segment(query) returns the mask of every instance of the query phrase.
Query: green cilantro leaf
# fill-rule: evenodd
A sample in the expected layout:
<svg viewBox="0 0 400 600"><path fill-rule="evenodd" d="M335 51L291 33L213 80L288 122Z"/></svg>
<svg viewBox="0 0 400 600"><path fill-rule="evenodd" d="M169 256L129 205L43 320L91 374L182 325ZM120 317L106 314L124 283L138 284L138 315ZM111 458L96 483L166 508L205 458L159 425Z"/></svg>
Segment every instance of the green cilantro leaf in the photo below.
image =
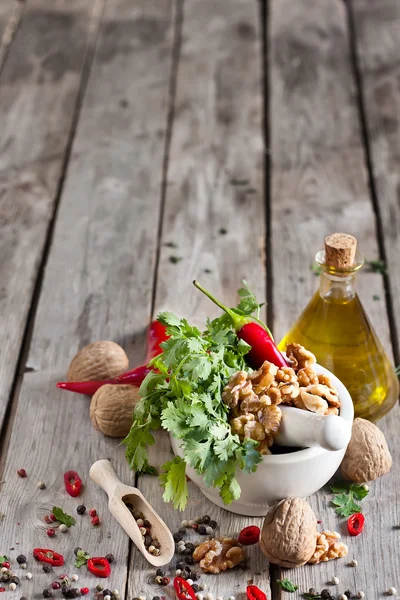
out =
<svg viewBox="0 0 400 600"><path fill-rule="evenodd" d="M126 452L126 457L130 466L138 472L148 472L149 467L148 460L147 448L155 443L155 439L150 432L150 423L148 422L144 425L138 426L135 420L132 426L131 430L126 438L121 443L127 447Z"/></svg>
<svg viewBox="0 0 400 600"><path fill-rule="evenodd" d="M172 461L165 463L162 468L163 472L159 478L164 490L163 499L167 502L172 501L175 509L183 510L186 505L188 497L188 489L185 470L186 468L186 462L179 457L175 457Z"/></svg>
<svg viewBox="0 0 400 600"><path fill-rule="evenodd" d="M317 263L315 262L310 265L311 270L316 276L320 276L322 272L322 267Z"/></svg>
<svg viewBox="0 0 400 600"><path fill-rule="evenodd" d="M288 578L285 578L281 580L279 579L276 581L278 586L279 587L284 590L291 593L292 593L298 590L298 586L292 583Z"/></svg>
<svg viewBox="0 0 400 600"><path fill-rule="evenodd" d="M336 494L332 500L332 504L336 507L335 510L341 516L347 518L353 514L360 512L363 512L361 506L354 501L356 500L360 501L368 495L368 490L362 485L343 481L331 486L331 491Z"/></svg>
<svg viewBox="0 0 400 600"><path fill-rule="evenodd" d="M372 260L366 261L366 265L369 269L370 271L384 275L388 274L387 273L387 267L384 261L380 259L375 259L377 260Z"/></svg>
<svg viewBox="0 0 400 600"><path fill-rule="evenodd" d="M75 567L79 568L85 565L86 565L87 562L91 557L87 552L81 549L77 551L75 563Z"/></svg>
<svg viewBox="0 0 400 600"><path fill-rule="evenodd" d="M237 307L238 310L245 314L250 315L256 312L258 317L261 307L265 304L263 303L259 304L255 295L250 289L246 281L242 280L243 287L238 290L238 294L240 298L240 301Z"/></svg>
<svg viewBox="0 0 400 600"><path fill-rule="evenodd" d="M321 599L321 595L315 595L304 592L303 595L303 596L305 599L306 600L319 600Z"/></svg>
<svg viewBox="0 0 400 600"><path fill-rule="evenodd" d="M9 561L10 560L8 556L7 555L4 555L0 556L0 565L5 562Z"/></svg>
<svg viewBox="0 0 400 600"><path fill-rule="evenodd" d="M224 504L229 504L235 500L239 499L241 493L241 489L239 484L234 476L234 474L226 475L226 479L220 489L220 496Z"/></svg>
<svg viewBox="0 0 400 600"><path fill-rule="evenodd" d="M66 525L68 528L75 524L76 522L75 518L65 513L60 507L54 506L52 510L52 512L56 518L57 521Z"/></svg>
<svg viewBox="0 0 400 600"><path fill-rule="evenodd" d="M262 460L262 456L255 447L259 444L252 439L246 439L243 443L242 465L241 467L244 472L249 474L254 472L257 470L257 466Z"/></svg>

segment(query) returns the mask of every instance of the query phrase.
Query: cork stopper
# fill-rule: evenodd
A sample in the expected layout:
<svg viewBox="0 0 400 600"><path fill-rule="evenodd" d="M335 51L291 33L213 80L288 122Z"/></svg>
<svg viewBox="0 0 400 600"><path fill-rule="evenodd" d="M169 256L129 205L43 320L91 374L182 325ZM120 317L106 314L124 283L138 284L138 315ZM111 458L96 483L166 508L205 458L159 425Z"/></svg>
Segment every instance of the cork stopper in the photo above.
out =
<svg viewBox="0 0 400 600"><path fill-rule="evenodd" d="M357 245L357 240L353 235L342 233L333 233L325 238L325 262L327 266L342 270L352 267L354 263L355 256Z"/></svg>

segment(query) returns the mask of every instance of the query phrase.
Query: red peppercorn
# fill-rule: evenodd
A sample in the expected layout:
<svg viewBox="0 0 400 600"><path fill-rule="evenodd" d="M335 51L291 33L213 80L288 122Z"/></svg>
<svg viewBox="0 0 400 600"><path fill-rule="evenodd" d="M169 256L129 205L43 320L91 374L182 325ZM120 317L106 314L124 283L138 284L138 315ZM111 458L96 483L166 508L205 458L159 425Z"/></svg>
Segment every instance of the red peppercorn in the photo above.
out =
<svg viewBox="0 0 400 600"><path fill-rule="evenodd" d="M165 576L163 577L162 577L161 581L161 585L165 586L169 585L170 581L170 578L166 576Z"/></svg>
<svg viewBox="0 0 400 600"><path fill-rule="evenodd" d="M240 544L245 545L251 545L255 544L259 541L260 535L260 528L256 526L248 526L243 529L238 536L238 540Z"/></svg>
<svg viewBox="0 0 400 600"><path fill-rule="evenodd" d="M57 519L53 513L52 512L49 516L49 518L51 522L55 522Z"/></svg>
<svg viewBox="0 0 400 600"><path fill-rule="evenodd" d="M94 516L91 520L91 524L94 526L98 526L100 524L100 520L98 516Z"/></svg>
<svg viewBox="0 0 400 600"><path fill-rule="evenodd" d="M48 524L52 523L51 522L50 516L49 515L45 515L44 518L44 522Z"/></svg>
<svg viewBox="0 0 400 600"><path fill-rule="evenodd" d="M56 581L52 583L52 589L57 590L61 588L61 586L59 582Z"/></svg>
<svg viewBox="0 0 400 600"><path fill-rule="evenodd" d="M2 567L7 568L5 569L10 569L10 562L7 561L2 563Z"/></svg>
<svg viewBox="0 0 400 600"><path fill-rule="evenodd" d="M48 531L46 532L49 537L54 537L56 532L55 531L54 529L50 528L46 530Z"/></svg>
<svg viewBox="0 0 400 600"><path fill-rule="evenodd" d="M0 587L0 592L5 592L6 591L4 587Z"/></svg>
<svg viewBox="0 0 400 600"><path fill-rule="evenodd" d="M198 530L199 526L199 525L195 523L192 527L193 530L196 531Z"/></svg>
<svg viewBox="0 0 400 600"><path fill-rule="evenodd" d="M27 473L25 469L19 469L18 471L17 469L17 474L22 478L23 478L27 477Z"/></svg>
<svg viewBox="0 0 400 600"><path fill-rule="evenodd" d="M67 579L68 579L68 575L66 574L64 574L59 577L60 580Z"/></svg>
<svg viewBox="0 0 400 600"><path fill-rule="evenodd" d="M89 588L85 587L80 589L81 595L87 595L89 592Z"/></svg>
<svg viewBox="0 0 400 600"><path fill-rule="evenodd" d="M92 517L94 517L98 514L97 513L96 509L91 509L89 511L89 515Z"/></svg>

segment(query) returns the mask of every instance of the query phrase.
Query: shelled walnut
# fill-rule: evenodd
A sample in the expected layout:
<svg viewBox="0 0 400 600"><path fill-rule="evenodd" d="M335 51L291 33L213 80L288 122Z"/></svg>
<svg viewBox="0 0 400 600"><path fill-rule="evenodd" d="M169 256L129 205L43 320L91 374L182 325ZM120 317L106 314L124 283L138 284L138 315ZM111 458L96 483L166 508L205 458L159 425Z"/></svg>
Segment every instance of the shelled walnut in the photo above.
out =
<svg viewBox="0 0 400 600"><path fill-rule="evenodd" d="M339 414L340 402L337 392L332 385L328 376L317 374L312 365L316 363L315 356L298 344L289 344L287 354L292 362L293 368L289 366L279 368L266 360L257 371L249 374L244 371L239 371L233 374L224 389L222 395L223 400L230 410L230 422L233 433L238 435L242 440L249 438L259 442L258 450L263 454L269 454L269 448L273 443L273 437L278 431L280 426L282 414L279 404L291 405L297 408L325 415L335 415Z"/></svg>
<svg viewBox="0 0 400 600"><path fill-rule="evenodd" d="M233 568L245 560L245 553L243 548L238 545L238 540L233 538L213 538L202 543L193 551L193 559L200 564L200 568L204 572L216 574Z"/></svg>
<svg viewBox="0 0 400 600"><path fill-rule="evenodd" d="M317 536L316 547L313 556L309 559L308 563L315 564L343 557L348 554L348 546L340 541L340 534L334 531L327 530L323 532L318 532Z"/></svg>

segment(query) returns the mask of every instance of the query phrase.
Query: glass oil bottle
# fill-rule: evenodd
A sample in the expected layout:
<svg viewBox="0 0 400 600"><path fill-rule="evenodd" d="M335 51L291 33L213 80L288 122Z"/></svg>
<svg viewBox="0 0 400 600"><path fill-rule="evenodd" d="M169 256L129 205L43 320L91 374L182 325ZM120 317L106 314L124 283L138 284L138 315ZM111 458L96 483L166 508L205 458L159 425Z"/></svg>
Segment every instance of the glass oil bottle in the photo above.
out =
<svg viewBox="0 0 400 600"><path fill-rule="evenodd" d="M393 368L366 314L357 294L355 285L357 273L363 266L364 259L356 250L357 239L347 234L333 234L325 239L325 250L318 253L315 259L321 268L320 288L314 295L296 322L280 343L279 348L285 351L287 343L294 342L299 343L314 353L319 363L334 373L346 386L353 400L356 416L375 421L384 416L396 403L399 393L399 383Z"/></svg>

